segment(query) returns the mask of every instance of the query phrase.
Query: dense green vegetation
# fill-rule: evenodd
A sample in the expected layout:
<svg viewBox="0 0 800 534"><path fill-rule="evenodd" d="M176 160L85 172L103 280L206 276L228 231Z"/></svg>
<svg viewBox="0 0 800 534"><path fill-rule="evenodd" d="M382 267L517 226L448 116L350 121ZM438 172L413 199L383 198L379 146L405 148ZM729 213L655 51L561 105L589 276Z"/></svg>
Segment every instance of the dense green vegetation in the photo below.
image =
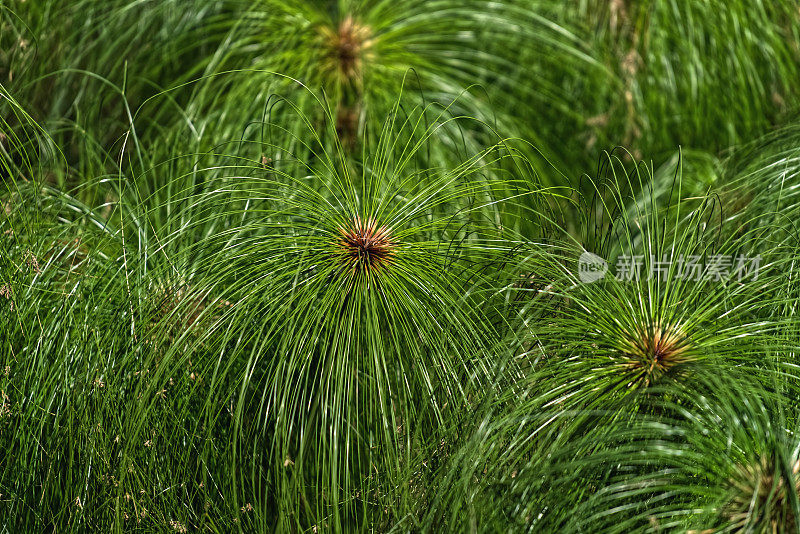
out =
<svg viewBox="0 0 800 534"><path fill-rule="evenodd" d="M108 0L0 1L0 532L722 532L800 532L800 283L800 83L800 9L795 1L461 0Z"/></svg>

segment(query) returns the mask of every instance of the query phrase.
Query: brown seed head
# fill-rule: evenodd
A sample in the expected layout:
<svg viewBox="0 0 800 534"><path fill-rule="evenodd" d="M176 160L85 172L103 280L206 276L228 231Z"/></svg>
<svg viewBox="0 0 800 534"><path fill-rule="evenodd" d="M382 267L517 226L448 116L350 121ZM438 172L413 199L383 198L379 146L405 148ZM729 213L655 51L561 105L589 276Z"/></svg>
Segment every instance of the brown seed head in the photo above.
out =
<svg viewBox="0 0 800 534"><path fill-rule="evenodd" d="M793 464L789 481L773 457L766 456L752 464L739 466L734 476L729 479L729 494L727 503L722 509L722 515L728 524L738 529L734 531L775 532L796 532L796 520L790 492L800 493L800 459Z"/></svg>
<svg viewBox="0 0 800 534"><path fill-rule="evenodd" d="M395 253L397 244L391 237L390 229L386 225L381 225L373 218L364 220L356 215L348 227L339 229L340 237L337 245L341 252L340 258L345 269L354 275L363 274L370 276L377 270L385 267L390 264Z"/></svg>
<svg viewBox="0 0 800 534"><path fill-rule="evenodd" d="M637 374L636 385L648 386L660 377L678 365L688 361L692 358L687 354L689 347L685 336L678 326L656 324L645 328L640 328L628 336L627 347L624 353L629 365Z"/></svg>
<svg viewBox="0 0 800 534"><path fill-rule="evenodd" d="M324 27L321 31L327 52L325 58L328 64L328 70L333 70L347 80L360 80L362 71L362 63L365 51L371 47L372 43L371 37L372 31L370 27L356 21L351 15L342 20L337 30Z"/></svg>

